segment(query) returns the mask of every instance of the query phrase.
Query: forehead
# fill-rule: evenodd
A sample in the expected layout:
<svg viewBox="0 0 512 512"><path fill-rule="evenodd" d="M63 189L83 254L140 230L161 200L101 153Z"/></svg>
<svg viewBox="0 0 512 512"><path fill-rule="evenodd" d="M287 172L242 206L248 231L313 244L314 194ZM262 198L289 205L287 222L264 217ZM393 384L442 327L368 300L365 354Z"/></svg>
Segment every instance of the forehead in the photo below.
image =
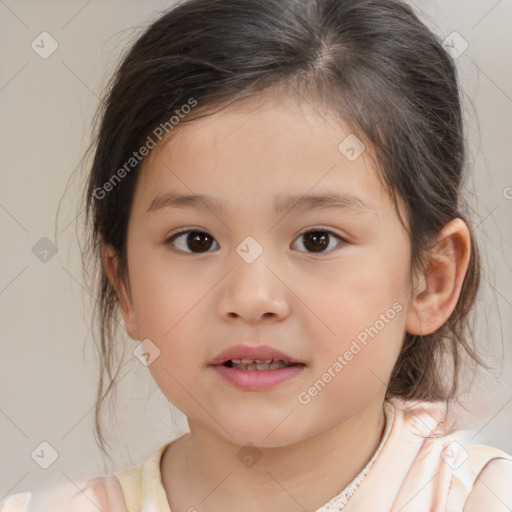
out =
<svg viewBox="0 0 512 512"><path fill-rule="evenodd" d="M253 153L252 148L264 155L264 150L275 150L279 145L279 153L285 154L290 158L300 150L315 149L319 141L324 141L324 150L328 144L331 153L337 152L340 139L349 135L351 131L342 119L307 101L301 101L291 95L270 91L265 91L236 101L214 113L206 112L204 108L196 107L189 119L184 115L184 120L167 133L157 147L157 151L152 152L147 159L148 163L169 145L174 149L188 150L194 157L203 152L203 146L229 146L229 142L237 139L240 156L243 157L242 150L247 154ZM309 141L307 146L300 148L300 141ZM279 135L277 141L274 135ZM266 143L265 148L260 145ZM223 156L219 153L217 157Z"/></svg>
<svg viewBox="0 0 512 512"><path fill-rule="evenodd" d="M271 193L274 197L285 192L299 196L327 190L358 196L366 204L383 201L381 185L374 168L373 156L370 152L341 119L317 108L308 102L301 102L290 96L261 94L233 103L219 112L178 125L144 160L136 194L148 210L154 204L155 196L166 190L191 194L204 194L211 190L213 196L235 198L244 194L261 201Z"/></svg>

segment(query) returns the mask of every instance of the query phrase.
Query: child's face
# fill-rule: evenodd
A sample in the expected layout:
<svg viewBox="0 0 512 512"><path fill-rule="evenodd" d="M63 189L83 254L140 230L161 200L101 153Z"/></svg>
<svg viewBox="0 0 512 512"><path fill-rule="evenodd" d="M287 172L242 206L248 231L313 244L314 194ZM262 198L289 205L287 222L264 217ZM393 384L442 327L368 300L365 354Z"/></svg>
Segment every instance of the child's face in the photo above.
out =
<svg viewBox="0 0 512 512"><path fill-rule="evenodd" d="M178 127L167 144L147 157L135 193L128 230L128 259L131 300L122 311L130 337L151 340L161 353L148 367L164 395L195 422L229 441L244 444L248 441L263 447L292 444L326 430L356 414L372 399L382 399L404 337L409 297L410 245L389 197L385 193L368 158L368 149L353 161L349 143L345 155L337 147L351 133L333 119L318 115L309 104L298 105L291 99L260 101L262 97L235 104L219 113ZM306 365L291 377L265 390L243 390L225 379L209 362L224 350L240 344L272 346ZM155 198L170 193L207 195L216 203L224 203L223 212L186 204L147 211ZM353 196L367 206L314 207L307 201L315 196L335 193ZM291 210L292 202L276 213L273 205L292 195L303 199L305 207ZM166 243L170 236L185 228L209 235L196 241L186 234ZM316 236L302 236L305 231L322 231Z"/></svg>

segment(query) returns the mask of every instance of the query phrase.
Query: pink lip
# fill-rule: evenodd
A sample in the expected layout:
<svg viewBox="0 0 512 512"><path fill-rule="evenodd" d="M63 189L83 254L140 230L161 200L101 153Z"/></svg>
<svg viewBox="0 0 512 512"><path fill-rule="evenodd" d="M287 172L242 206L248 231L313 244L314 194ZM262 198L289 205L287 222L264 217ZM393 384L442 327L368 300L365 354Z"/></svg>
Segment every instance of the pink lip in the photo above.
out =
<svg viewBox="0 0 512 512"><path fill-rule="evenodd" d="M217 355L215 358L210 361L209 365L221 365L229 360L239 359L265 360L269 359L286 361L292 363L300 363L302 362L272 347L266 345L254 346L252 347L248 345L239 345L229 348ZM265 369L260 371L265 372Z"/></svg>
<svg viewBox="0 0 512 512"><path fill-rule="evenodd" d="M264 391L292 378L304 370L305 364L287 354L267 345L263 345L252 347L248 345L238 345L231 347L217 355L209 364L222 377L233 385L245 391ZM269 359L278 360L282 360L294 364L294 366L271 370L242 370L222 365L226 362L235 359L245 359L260 360L264 361Z"/></svg>
<svg viewBox="0 0 512 512"><path fill-rule="evenodd" d="M292 378L302 372L305 366L302 364L279 369L271 370L242 370L220 365L211 366L222 377L233 385L245 391L265 391L283 382Z"/></svg>

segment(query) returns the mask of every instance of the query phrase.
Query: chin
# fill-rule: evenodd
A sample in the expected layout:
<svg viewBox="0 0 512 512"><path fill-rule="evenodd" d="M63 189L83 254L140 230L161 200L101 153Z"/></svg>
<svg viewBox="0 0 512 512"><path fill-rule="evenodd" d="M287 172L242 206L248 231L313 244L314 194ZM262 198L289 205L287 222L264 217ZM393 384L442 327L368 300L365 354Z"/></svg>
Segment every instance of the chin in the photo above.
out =
<svg viewBox="0 0 512 512"><path fill-rule="evenodd" d="M233 423L223 423L223 425L229 433L215 425L215 432L227 442L238 445L242 447L249 444L261 448L275 448L286 447L302 440L308 436L301 436L296 426L289 423L286 428L283 424L279 425L279 422L272 422L271 427L268 422L251 422L248 426L247 422L240 423L237 422Z"/></svg>

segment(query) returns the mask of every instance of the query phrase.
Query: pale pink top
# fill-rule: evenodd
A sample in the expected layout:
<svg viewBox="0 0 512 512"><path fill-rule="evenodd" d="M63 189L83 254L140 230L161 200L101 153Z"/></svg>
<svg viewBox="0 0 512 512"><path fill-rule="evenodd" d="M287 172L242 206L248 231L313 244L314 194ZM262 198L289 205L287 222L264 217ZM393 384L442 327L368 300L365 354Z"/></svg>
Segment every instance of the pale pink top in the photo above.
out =
<svg viewBox="0 0 512 512"><path fill-rule="evenodd" d="M399 512L461 512L475 480L488 462L494 459L512 460L510 455L496 448L482 445L462 446L453 435L440 435L444 410L443 404L422 402L415 404L394 398L385 403L386 426L380 445L367 465L370 470L345 506L341 497L345 489L314 512ZM10 495L0 502L0 512L97 512L98 508L104 512L171 512L161 478L160 461L164 451L172 441L162 446L143 463L137 466L87 481L80 492L63 486L58 491L28 492Z"/></svg>

